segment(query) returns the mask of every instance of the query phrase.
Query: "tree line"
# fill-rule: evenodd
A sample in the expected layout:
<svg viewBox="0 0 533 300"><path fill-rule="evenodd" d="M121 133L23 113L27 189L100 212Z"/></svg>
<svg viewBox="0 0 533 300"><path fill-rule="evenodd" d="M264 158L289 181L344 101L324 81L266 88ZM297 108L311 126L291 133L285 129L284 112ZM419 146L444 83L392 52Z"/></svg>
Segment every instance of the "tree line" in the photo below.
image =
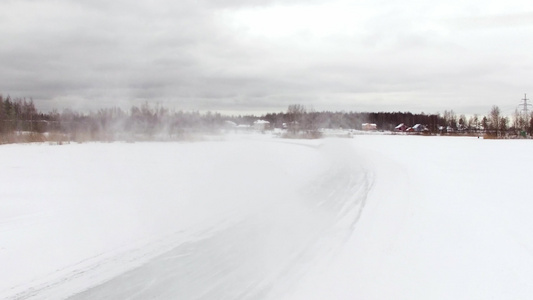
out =
<svg viewBox="0 0 533 300"><path fill-rule="evenodd" d="M32 100L20 99L12 99L8 96L4 98L1 94L0 97L0 133L3 134L18 131L43 132L48 129L47 124L50 120L50 115L38 112Z"/></svg>
<svg viewBox="0 0 533 300"><path fill-rule="evenodd" d="M338 128L362 130L362 123L372 123L377 125L377 129L383 131L395 131L396 126L403 124L408 127L420 124L424 126L426 134L481 135L493 138L533 137L533 112L526 115L516 110L512 117L502 115L499 106L493 106L487 115L481 115L475 114L467 117L463 114L458 115L452 110L445 110L443 114L416 114L409 112L335 112L327 111L319 112L306 110L305 106L299 105L290 105L287 112L266 114L263 118L278 128L287 121L289 125L288 129L311 131L321 128ZM291 123L296 125L291 127Z"/></svg>
<svg viewBox="0 0 533 300"><path fill-rule="evenodd" d="M452 111L446 111L442 114L416 114L408 112L351 112L313 111L300 104L290 105L285 112L269 113L260 116L250 115L227 116L214 112L201 113L197 111L175 111L159 105L151 105L147 103L124 110L117 107L100 109L96 112L82 113L67 108L60 112L56 110L45 113L37 110L32 99L4 97L0 94L0 143L8 143L52 140L65 141L95 141L167 139L172 140L189 139L202 134L218 133L224 130L232 130L234 125L252 125L255 120L268 120L271 128L286 128L288 132L299 133L308 133L310 137L318 137L319 130L324 128L335 129L362 129L362 123L375 123L378 130L391 131L400 123L410 126L421 124L425 126L428 134L445 133L465 133L484 134L496 137L501 137L533 133L533 115L525 116L516 111L512 118L502 115L498 107L494 105L487 116L474 115L469 117L456 114Z"/></svg>

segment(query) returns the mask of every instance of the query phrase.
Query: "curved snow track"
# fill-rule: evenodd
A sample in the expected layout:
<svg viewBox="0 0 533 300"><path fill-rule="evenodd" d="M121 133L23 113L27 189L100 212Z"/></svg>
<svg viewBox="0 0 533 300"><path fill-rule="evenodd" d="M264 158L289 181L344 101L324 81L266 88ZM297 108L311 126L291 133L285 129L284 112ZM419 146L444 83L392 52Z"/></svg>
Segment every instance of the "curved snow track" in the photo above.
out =
<svg viewBox="0 0 533 300"><path fill-rule="evenodd" d="M15 295L10 299L17 299L70 297L70 299L275 299L289 295L301 276L313 271L317 263L327 261L340 249L355 227L373 183L373 176L356 154L350 142L342 140L325 140L318 144L299 142L284 147L306 147L306 151L312 151L313 161L303 161L309 169L309 163L316 163L311 176L298 183L284 181L283 176L266 190L259 190L261 203L256 203L235 214L229 214L209 227L185 233L178 231L124 252L118 250L73 266L58 279L40 284ZM262 140L254 146L260 147L264 144L279 144L284 142ZM112 268L121 264L122 268ZM69 285L76 287L64 288Z"/></svg>

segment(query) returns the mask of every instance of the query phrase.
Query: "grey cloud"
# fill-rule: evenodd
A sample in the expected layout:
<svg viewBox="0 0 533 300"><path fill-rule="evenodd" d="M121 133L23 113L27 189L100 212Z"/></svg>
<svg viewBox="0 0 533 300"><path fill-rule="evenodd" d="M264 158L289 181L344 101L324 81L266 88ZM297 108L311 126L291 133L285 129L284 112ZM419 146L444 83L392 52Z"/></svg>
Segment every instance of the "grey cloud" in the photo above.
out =
<svg viewBox="0 0 533 300"><path fill-rule="evenodd" d="M69 104L92 109L105 106L136 104L145 101L164 103L177 108L223 110L279 110L292 103L301 102L319 109L348 109L367 108L371 110L423 109L427 112L454 108L470 96L470 107L483 107L514 90L521 95L529 84L521 79L515 84L508 84L520 73L520 78L528 78L531 71L521 67L504 46L501 51L482 49L484 45L497 44L489 38L451 28L451 34L425 27L425 21L414 18L412 13L388 7L364 24L363 33L318 37L310 32L279 38L261 38L231 27L217 16L218 12L288 4L280 1L163 1L104 1L100 0L66 1L23 1L0 2L0 34L4 42L0 44L0 58L4 72L0 73L0 92L20 96L33 97L37 105L46 109ZM511 34L501 39L516 45L521 36ZM530 59L522 52L517 52L522 58L524 65L531 67ZM488 90L488 96L477 98L479 90ZM287 2L294 5L310 3L296 0ZM523 22L529 21L530 15L525 13Z"/></svg>
<svg viewBox="0 0 533 300"><path fill-rule="evenodd" d="M206 6L211 7L218 9L223 8L225 9L230 8L241 8L258 7L262 7L274 5L286 5L307 4L322 3L327 1L323 0L290 0L286 1L280 0L227 0L223 1L211 0L201 0Z"/></svg>
<svg viewBox="0 0 533 300"><path fill-rule="evenodd" d="M448 20L449 23L457 29L476 29L499 28L507 28L525 26L529 26L533 25L533 12L524 12L522 13L508 14L488 15L467 17L455 18Z"/></svg>

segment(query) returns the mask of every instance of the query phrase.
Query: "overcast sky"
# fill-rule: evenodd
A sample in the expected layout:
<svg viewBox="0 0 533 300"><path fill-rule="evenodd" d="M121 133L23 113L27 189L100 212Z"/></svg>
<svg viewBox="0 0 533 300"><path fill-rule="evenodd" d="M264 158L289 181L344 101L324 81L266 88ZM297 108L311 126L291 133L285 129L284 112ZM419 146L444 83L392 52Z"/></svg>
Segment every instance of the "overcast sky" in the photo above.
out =
<svg viewBox="0 0 533 300"><path fill-rule="evenodd" d="M42 110L71 108L89 110L114 106L127 107L147 101L178 109L246 113L280 112L296 102L318 110L442 112L446 109L465 114L486 114L492 105L498 105L504 113L512 114L526 92L533 92L533 8L531 2L511 0L503 1L420 1L366 0L362 1L258 0L152 0L148 1L102 0L0 0L0 94L31 98Z"/></svg>

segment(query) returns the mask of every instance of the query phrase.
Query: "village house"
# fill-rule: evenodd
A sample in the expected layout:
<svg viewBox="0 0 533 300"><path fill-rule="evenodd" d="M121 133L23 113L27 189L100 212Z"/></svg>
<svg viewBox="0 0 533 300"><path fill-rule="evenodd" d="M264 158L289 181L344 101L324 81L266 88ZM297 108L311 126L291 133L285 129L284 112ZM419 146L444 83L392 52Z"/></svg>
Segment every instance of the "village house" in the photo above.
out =
<svg viewBox="0 0 533 300"><path fill-rule="evenodd" d="M412 128L414 132L422 132L427 131L427 130L426 126L425 126L421 124L417 124L412 127Z"/></svg>
<svg viewBox="0 0 533 300"><path fill-rule="evenodd" d="M377 124L371 123L363 123L362 125L362 129L368 131L373 130L377 130Z"/></svg>
<svg viewBox="0 0 533 300"><path fill-rule="evenodd" d="M402 123L400 124L395 127L395 131L404 132L406 131L407 127L404 123Z"/></svg>
<svg viewBox="0 0 533 300"><path fill-rule="evenodd" d="M259 131L263 131L270 128L270 122L265 120L257 120L253 122L253 127L254 129Z"/></svg>

